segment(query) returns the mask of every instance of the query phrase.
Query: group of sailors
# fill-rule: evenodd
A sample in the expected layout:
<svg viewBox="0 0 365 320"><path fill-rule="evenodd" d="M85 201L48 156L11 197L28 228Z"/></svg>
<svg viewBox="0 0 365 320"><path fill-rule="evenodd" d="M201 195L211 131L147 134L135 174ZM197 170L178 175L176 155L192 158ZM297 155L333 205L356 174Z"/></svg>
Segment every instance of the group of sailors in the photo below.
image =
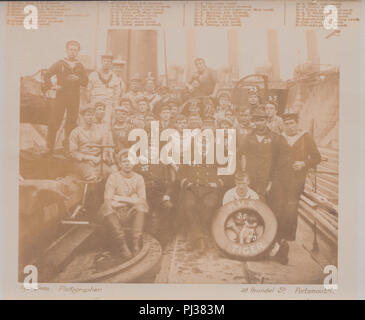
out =
<svg viewBox="0 0 365 320"><path fill-rule="evenodd" d="M161 241L168 241L173 234L183 229L189 236L192 249L204 254L209 236L211 219L218 208L227 202L239 199L259 199L266 202L277 217L278 227L277 240L268 254L283 264L288 263L289 241L295 240L297 221L297 210L300 196L303 191L307 172L322 160L312 136L298 128L299 114L287 111L280 118L277 114L278 106L274 101L260 101L257 90L250 91L247 105L232 105L230 91L223 91L214 97L215 81L213 73L202 58L195 59L196 72L186 87L185 101L179 101L169 93L169 88L155 89L155 81L150 74L144 81L137 75L131 78L127 88L119 72L124 62L109 55L102 56L102 67L88 75L82 64L76 59L81 45L74 40L66 43L67 57L58 61L50 67L45 77L46 88L52 88L51 77L56 75L57 85L54 111L49 122L47 143L49 153L53 152L56 135L66 110L64 149L72 160L81 179L87 182L100 182L105 185L103 203L99 211L103 217L103 222L122 256L128 260L141 250L144 231L155 224L155 232ZM161 129L173 128L182 133L184 129L207 128L236 129L237 153L237 166L235 174L228 176L217 175L218 165L204 163L196 165L132 164L128 156L128 150L134 142L128 141L128 133L135 128L144 129L151 136L151 123L158 120ZM87 87L87 104L79 109L81 86Z"/></svg>

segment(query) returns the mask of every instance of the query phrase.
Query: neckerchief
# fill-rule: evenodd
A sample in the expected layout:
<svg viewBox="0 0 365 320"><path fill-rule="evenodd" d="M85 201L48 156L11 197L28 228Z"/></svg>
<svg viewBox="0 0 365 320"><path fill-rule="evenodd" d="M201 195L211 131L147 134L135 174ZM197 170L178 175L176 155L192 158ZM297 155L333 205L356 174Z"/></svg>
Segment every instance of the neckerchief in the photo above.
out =
<svg viewBox="0 0 365 320"><path fill-rule="evenodd" d="M78 60L75 60L75 62L73 66L71 65L70 64L67 59L61 59L62 65L62 72L63 72L65 67L69 69L73 72L74 72L74 69L79 62Z"/></svg>
<svg viewBox="0 0 365 320"><path fill-rule="evenodd" d="M112 78L113 74L112 71L110 74L108 78L106 79L105 80L99 71L97 71L98 76L100 81L107 87L105 88L109 88L109 84Z"/></svg>
<svg viewBox="0 0 365 320"><path fill-rule="evenodd" d="M292 147L299 139L301 137L307 132L304 131L302 131L293 136L288 136L284 133L282 134L285 138L289 145Z"/></svg>

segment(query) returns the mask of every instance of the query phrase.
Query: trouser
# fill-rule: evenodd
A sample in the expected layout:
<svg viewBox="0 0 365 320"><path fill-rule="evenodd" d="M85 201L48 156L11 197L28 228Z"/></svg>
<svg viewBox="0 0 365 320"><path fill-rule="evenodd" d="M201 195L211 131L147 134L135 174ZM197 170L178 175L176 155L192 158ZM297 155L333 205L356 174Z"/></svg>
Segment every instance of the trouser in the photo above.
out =
<svg viewBox="0 0 365 320"><path fill-rule="evenodd" d="M199 239L204 237L204 233L208 230L210 230L210 225L212 216L219 204L219 192L216 188L201 187L197 187L192 190L183 190L182 198L184 215L187 219L188 227L190 231L192 239Z"/></svg>
<svg viewBox="0 0 365 320"><path fill-rule="evenodd" d="M47 147L53 152L54 148L57 132L59 129L62 122L64 115L66 109L67 112L66 116L65 129L64 141L63 144L65 149L68 150L69 144L69 136L71 132L77 125L77 121L79 113L80 96L80 92L69 92L65 93L59 93L56 98L54 103L51 107L51 109L48 127L47 140Z"/></svg>
<svg viewBox="0 0 365 320"><path fill-rule="evenodd" d="M294 184L296 183L287 184L286 185L284 181L278 184L274 184L268 198L269 198L268 204L273 211L276 217L278 222L278 226L277 239L279 240L284 239L288 241L295 241L296 237L297 226L298 216L298 210L300 197L304 189L304 183Z"/></svg>
<svg viewBox="0 0 365 320"><path fill-rule="evenodd" d="M109 214L104 217L105 224L107 231L116 242L125 241L125 231L127 223L131 220L131 226L130 228L132 236L136 238L140 237L143 233L145 214L143 211L135 209L130 218L125 218L115 211L113 213Z"/></svg>

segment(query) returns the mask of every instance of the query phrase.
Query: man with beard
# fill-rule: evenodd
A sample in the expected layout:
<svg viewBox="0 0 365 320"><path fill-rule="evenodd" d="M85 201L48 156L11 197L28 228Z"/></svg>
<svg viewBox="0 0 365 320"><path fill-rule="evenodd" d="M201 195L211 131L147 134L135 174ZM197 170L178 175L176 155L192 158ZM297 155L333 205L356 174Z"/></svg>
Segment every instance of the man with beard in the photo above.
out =
<svg viewBox="0 0 365 320"><path fill-rule="evenodd" d="M265 199L267 193L271 188L273 179L275 178L281 166L283 166L289 162L289 151L288 146L284 138L270 131L266 126L267 116L264 111L257 111L253 114L252 119L255 125L255 129L245 137L240 146L239 154L242 156L243 166L247 172L251 179L251 187L259 194L262 199Z"/></svg>
<svg viewBox="0 0 365 320"><path fill-rule="evenodd" d="M242 169L247 172L250 177L250 187L259 195L261 200L266 201L278 219L279 230L283 222L280 218L280 214L285 208L288 193L290 192L290 186L285 179L286 175L289 171L291 163L291 156L289 146L284 137L277 134L269 130L266 125L267 117L266 112L258 110L253 115L252 119L255 124L255 129L245 137L240 147L239 152L240 158L242 162ZM289 248L287 243L278 234L277 241L271 254L277 258L279 262L285 264Z"/></svg>
<svg viewBox="0 0 365 320"><path fill-rule="evenodd" d="M316 167L321 161L321 156L315 142L310 134L304 131L299 130L298 125L299 116L298 113L288 112L283 115L284 125L284 131L283 135L290 147L292 161L287 173L285 175L284 182L290 186L290 194L289 192L285 210L282 210L280 216L278 213L279 224L278 237L287 241L294 241L296 237L299 199L304 190L306 177L308 170Z"/></svg>
<svg viewBox="0 0 365 320"><path fill-rule="evenodd" d="M111 119L114 108L118 105L118 101L120 96L120 79L116 76L112 70L113 55L102 55L101 60L102 64L101 69L93 72L89 74L88 93L88 101L94 104L95 102L102 101L106 105L104 121L109 125L111 124Z"/></svg>
<svg viewBox="0 0 365 320"><path fill-rule="evenodd" d="M77 121L79 113L80 97L80 87L87 85L88 80L85 68L83 66L77 59L78 54L80 50L80 44L76 41L71 40L66 43L66 49L67 57L58 61L50 67L44 75L45 85L45 89L49 89L52 87L51 78L52 76L56 75L57 79L57 90L54 108L51 109L51 113L49 121L47 137L47 148L49 153L52 154L54 150L56 135L64 116L65 110L67 111L65 127L65 132L64 147L66 152L68 152L69 142L69 136L71 132L77 125Z"/></svg>

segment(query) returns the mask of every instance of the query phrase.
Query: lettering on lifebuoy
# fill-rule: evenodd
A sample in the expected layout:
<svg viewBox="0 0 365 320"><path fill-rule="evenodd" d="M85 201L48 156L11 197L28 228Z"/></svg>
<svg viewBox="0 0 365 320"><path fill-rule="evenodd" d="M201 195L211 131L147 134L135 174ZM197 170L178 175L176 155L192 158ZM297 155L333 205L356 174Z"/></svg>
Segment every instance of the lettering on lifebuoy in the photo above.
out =
<svg viewBox="0 0 365 320"><path fill-rule="evenodd" d="M217 245L226 253L239 259L255 258L268 251L270 247L275 240L277 229L277 221L275 216L271 210L266 204L259 200L251 200L243 199L230 202L219 209L212 225L212 234ZM231 237L232 233L227 232L232 230L231 228L231 224L228 230L226 223L233 213L246 209L255 211L261 218L261 232L255 240L248 243L243 243ZM240 215L238 219L243 219ZM230 224L233 220L229 220Z"/></svg>
<svg viewBox="0 0 365 320"><path fill-rule="evenodd" d="M262 241L257 241L257 242L247 245L243 245L233 244L230 249L227 249L233 254L235 254L244 256L251 255L249 256L254 256L260 253L262 249L266 248L265 247L265 243Z"/></svg>

